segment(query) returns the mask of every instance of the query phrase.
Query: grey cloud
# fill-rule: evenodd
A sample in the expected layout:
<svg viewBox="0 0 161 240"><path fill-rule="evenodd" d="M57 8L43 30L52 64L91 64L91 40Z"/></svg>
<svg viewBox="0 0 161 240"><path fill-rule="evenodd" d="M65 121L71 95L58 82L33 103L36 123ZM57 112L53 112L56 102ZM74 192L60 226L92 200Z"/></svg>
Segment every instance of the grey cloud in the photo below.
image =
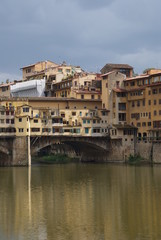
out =
<svg viewBox="0 0 161 240"><path fill-rule="evenodd" d="M112 2L113 4L114 0L73 0L74 2L76 1L82 8L87 10L98 9L103 8L109 6Z"/></svg>
<svg viewBox="0 0 161 240"><path fill-rule="evenodd" d="M48 59L58 62L65 60L72 64L80 65L86 69L95 71L107 62L116 62L127 61L139 70L144 68L145 64L154 65L155 57L159 59L158 54L160 47L161 34L159 30L161 17L159 11L161 4L158 0L155 1L156 5L152 0L147 1L143 0L129 1L130 0L100 1L96 0L92 1L78 0L30 0L26 1L14 0L15 1L7 0L1 2L0 15L0 51L1 55L0 62L0 72L6 72L20 74L19 68L24 65L32 63L36 61ZM137 61L137 57L143 60Z"/></svg>

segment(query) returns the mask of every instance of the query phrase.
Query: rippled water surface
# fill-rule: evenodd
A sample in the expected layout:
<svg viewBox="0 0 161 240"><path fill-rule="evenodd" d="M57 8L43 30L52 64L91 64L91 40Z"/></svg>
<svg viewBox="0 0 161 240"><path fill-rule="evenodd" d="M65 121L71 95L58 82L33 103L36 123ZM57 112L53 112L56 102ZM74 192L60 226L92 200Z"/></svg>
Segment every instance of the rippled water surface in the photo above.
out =
<svg viewBox="0 0 161 240"><path fill-rule="evenodd" d="M68 164L64 165L34 166L30 168L0 168L0 240L38 239L43 240L47 239L52 240L123 240L161 239L161 166L156 166L152 167L148 166L135 167L120 165L92 164Z"/></svg>

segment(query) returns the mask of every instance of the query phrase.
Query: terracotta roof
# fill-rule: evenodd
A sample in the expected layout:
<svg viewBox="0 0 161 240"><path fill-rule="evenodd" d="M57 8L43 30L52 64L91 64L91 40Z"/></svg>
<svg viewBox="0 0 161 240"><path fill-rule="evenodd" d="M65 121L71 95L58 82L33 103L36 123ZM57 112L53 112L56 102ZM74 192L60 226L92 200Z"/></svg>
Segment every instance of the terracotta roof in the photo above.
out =
<svg viewBox="0 0 161 240"><path fill-rule="evenodd" d="M158 82L154 83L146 85L146 86L151 87L160 86L161 84L161 82Z"/></svg>
<svg viewBox="0 0 161 240"><path fill-rule="evenodd" d="M57 64L51 61L47 60L48 61L40 61L33 64L32 64L19 68L22 69L34 66L37 64L45 62L50 62L55 64Z"/></svg>
<svg viewBox="0 0 161 240"><path fill-rule="evenodd" d="M12 82L8 82L10 83L0 84L0 88L2 87L11 86L9 85L14 85L16 83Z"/></svg>
<svg viewBox="0 0 161 240"><path fill-rule="evenodd" d="M127 92L127 90L126 89L114 88L113 91L118 92Z"/></svg>
<svg viewBox="0 0 161 240"><path fill-rule="evenodd" d="M103 67L110 67L118 69L124 68L127 69L133 69L133 67L127 64L118 64L108 63Z"/></svg>
<svg viewBox="0 0 161 240"><path fill-rule="evenodd" d="M127 78L123 81L130 81L140 79L144 79L149 77L151 75L145 74L141 74L143 75L139 75L135 77Z"/></svg>
<svg viewBox="0 0 161 240"><path fill-rule="evenodd" d="M86 91L78 90L74 90L72 91L76 93L80 94L78 93L83 94L101 94L101 92L99 91L92 91L84 90Z"/></svg>
<svg viewBox="0 0 161 240"><path fill-rule="evenodd" d="M113 71L111 71L101 75L101 77L109 75L117 71L115 70Z"/></svg>
<svg viewBox="0 0 161 240"><path fill-rule="evenodd" d="M113 126L119 129L137 129L137 127L133 126L134 125L124 124L125 125L119 124L114 124Z"/></svg>
<svg viewBox="0 0 161 240"><path fill-rule="evenodd" d="M127 78L123 81L130 81L140 79L148 78L154 76L161 75L161 70L160 72L149 74L142 74L135 77L129 78Z"/></svg>

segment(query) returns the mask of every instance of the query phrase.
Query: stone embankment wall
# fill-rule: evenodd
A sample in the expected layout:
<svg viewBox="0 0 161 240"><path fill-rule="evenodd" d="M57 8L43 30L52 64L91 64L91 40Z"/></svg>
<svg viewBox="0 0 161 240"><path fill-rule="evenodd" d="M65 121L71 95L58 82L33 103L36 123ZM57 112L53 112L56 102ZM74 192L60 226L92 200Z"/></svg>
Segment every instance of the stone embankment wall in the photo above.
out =
<svg viewBox="0 0 161 240"><path fill-rule="evenodd" d="M150 162L152 161L153 153L152 143L151 142L147 142L141 141L139 142L137 142L136 145L136 149L135 153L139 155L146 161Z"/></svg>
<svg viewBox="0 0 161 240"><path fill-rule="evenodd" d="M136 154L139 154L142 158L148 162L155 163L161 163L161 143L159 142L146 142L142 141L137 143L136 144Z"/></svg>
<svg viewBox="0 0 161 240"><path fill-rule="evenodd" d="M128 139L128 142L126 138L121 138L119 139L111 139L110 144L110 150L108 154L107 152L107 161L116 162L125 162L127 161L130 154L133 155L134 155L135 151L135 145L134 141L131 141L131 139Z"/></svg>
<svg viewBox="0 0 161 240"><path fill-rule="evenodd" d="M153 142L139 141L141 142L130 141L130 139L129 138L126 142L124 138L120 139L115 139L111 140L110 149L109 153L107 153L107 157L105 160L108 162L126 162L127 160L131 153L131 155L138 154L147 162L152 163L161 163L161 143Z"/></svg>

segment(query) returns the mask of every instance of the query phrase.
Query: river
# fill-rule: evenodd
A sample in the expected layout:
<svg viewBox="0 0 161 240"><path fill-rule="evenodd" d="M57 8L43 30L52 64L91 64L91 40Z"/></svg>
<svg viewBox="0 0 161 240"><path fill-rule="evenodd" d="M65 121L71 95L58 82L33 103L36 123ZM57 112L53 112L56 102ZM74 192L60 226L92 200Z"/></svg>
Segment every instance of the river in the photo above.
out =
<svg viewBox="0 0 161 240"><path fill-rule="evenodd" d="M4 168L0 168L0 240L63 240L130 240L161 239L161 166L133 166L106 164L81 164L74 163L70 164L33 166L29 169L25 167Z"/></svg>

